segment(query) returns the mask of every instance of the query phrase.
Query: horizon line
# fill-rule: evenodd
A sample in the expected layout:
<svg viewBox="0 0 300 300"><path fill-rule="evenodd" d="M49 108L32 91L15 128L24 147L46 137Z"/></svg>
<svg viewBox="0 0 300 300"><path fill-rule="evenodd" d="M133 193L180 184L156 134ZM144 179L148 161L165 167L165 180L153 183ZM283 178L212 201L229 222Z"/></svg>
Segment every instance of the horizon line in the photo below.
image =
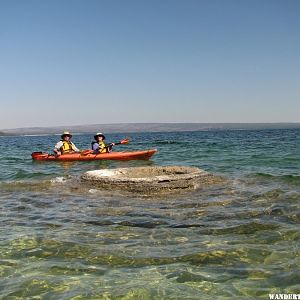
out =
<svg viewBox="0 0 300 300"><path fill-rule="evenodd" d="M155 124L207 124L229 124L233 125L235 124L239 125L240 124L244 125L259 124L270 124L268 125L275 124L299 124L300 126L300 121L298 122L291 122L286 121L282 122L129 122L107 123L101 123L85 124L63 125L58 125L36 126L15 127L7 128L1 128L0 131L11 130L25 129L44 128L55 128L62 127L69 128L67 127L85 126L108 125L122 125L126 124L130 125L139 124L145 124L143 125L150 124L148 125Z"/></svg>

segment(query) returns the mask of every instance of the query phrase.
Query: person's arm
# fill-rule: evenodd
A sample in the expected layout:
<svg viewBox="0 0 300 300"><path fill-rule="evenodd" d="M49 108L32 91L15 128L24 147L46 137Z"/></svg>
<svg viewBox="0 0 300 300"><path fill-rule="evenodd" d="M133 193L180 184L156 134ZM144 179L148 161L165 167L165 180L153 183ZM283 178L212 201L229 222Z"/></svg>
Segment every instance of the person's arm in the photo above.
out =
<svg viewBox="0 0 300 300"><path fill-rule="evenodd" d="M73 148L74 146L74 151L76 152L80 152L80 150L76 147L74 143L72 141Z"/></svg>
<svg viewBox="0 0 300 300"><path fill-rule="evenodd" d="M59 141L55 146L55 148L53 150L55 154L59 156L60 154L61 156L61 152L60 149L63 145L62 141Z"/></svg>
<svg viewBox="0 0 300 300"><path fill-rule="evenodd" d="M95 154L99 153L99 144L97 143L93 143L92 146L93 153L95 153Z"/></svg>
<svg viewBox="0 0 300 300"><path fill-rule="evenodd" d="M115 143L111 142L113 143L110 143L106 146L107 150L107 152L111 152L112 151L112 147L115 146Z"/></svg>

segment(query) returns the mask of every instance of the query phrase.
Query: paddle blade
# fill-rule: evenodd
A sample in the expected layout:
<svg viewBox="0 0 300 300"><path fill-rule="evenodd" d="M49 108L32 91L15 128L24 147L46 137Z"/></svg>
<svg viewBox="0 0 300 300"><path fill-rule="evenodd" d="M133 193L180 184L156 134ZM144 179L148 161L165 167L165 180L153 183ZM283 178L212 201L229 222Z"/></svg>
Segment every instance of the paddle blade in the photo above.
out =
<svg viewBox="0 0 300 300"><path fill-rule="evenodd" d="M80 156L81 155L85 156L92 153L94 151L92 150L84 150L80 152Z"/></svg>
<svg viewBox="0 0 300 300"><path fill-rule="evenodd" d="M41 158L46 158L50 155L48 153L38 152L34 152L31 154L32 158L32 159L36 159L37 160Z"/></svg>
<svg viewBox="0 0 300 300"><path fill-rule="evenodd" d="M129 143L129 139L127 138L122 140L121 139L120 144L128 144Z"/></svg>

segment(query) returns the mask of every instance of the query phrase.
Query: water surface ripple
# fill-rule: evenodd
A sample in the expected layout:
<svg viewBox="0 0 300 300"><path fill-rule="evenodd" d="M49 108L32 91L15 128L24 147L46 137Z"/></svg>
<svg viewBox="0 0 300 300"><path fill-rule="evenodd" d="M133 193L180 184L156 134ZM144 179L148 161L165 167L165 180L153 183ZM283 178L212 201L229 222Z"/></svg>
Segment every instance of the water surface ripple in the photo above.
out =
<svg viewBox="0 0 300 300"><path fill-rule="evenodd" d="M210 131L200 132L148 133L130 134L132 142L127 146L120 146L118 150L133 149L158 148L159 152L150 162L107 162L39 163L31 161L30 152L37 150L50 151L57 138L53 136L0 137L0 298L7 299L228 299L268 299L268 293L300 293L300 229L300 130ZM102 191L84 186L77 179L84 171L102 168L131 167L144 165L188 165L202 168L227 178L226 183L170 197L144 197L123 195L119 192ZM80 148L87 148L91 135L74 135L73 139ZM107 138L114 142L122 139L123 135L111 134Z"/></svg>

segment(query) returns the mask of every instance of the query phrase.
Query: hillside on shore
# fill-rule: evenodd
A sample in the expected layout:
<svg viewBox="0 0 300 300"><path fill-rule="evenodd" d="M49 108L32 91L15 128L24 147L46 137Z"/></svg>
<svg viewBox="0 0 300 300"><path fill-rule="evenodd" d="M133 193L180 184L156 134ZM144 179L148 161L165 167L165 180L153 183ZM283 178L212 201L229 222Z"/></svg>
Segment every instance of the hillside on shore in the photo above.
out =
<svg viewBox="0 0 300 300"><path fill-rule="evenodd" d="M4 136L9 135L11 134L6 132L0 131L0 136Z"/></svg>
<svg viewBox="0 0 300 300"><path fill-rule="evenodd" d="M42 134L59 134L64 131L69 131L73 133L93 133L97 132L114 133L152 132L161 132L192 131L215 130L235 130L268 129L300 128L300 123L116 123L114 124L103 124L81 125L66 126L44 127L29 127L25 128L3 129L0 130L0 135L19 135Z"/></svg>

